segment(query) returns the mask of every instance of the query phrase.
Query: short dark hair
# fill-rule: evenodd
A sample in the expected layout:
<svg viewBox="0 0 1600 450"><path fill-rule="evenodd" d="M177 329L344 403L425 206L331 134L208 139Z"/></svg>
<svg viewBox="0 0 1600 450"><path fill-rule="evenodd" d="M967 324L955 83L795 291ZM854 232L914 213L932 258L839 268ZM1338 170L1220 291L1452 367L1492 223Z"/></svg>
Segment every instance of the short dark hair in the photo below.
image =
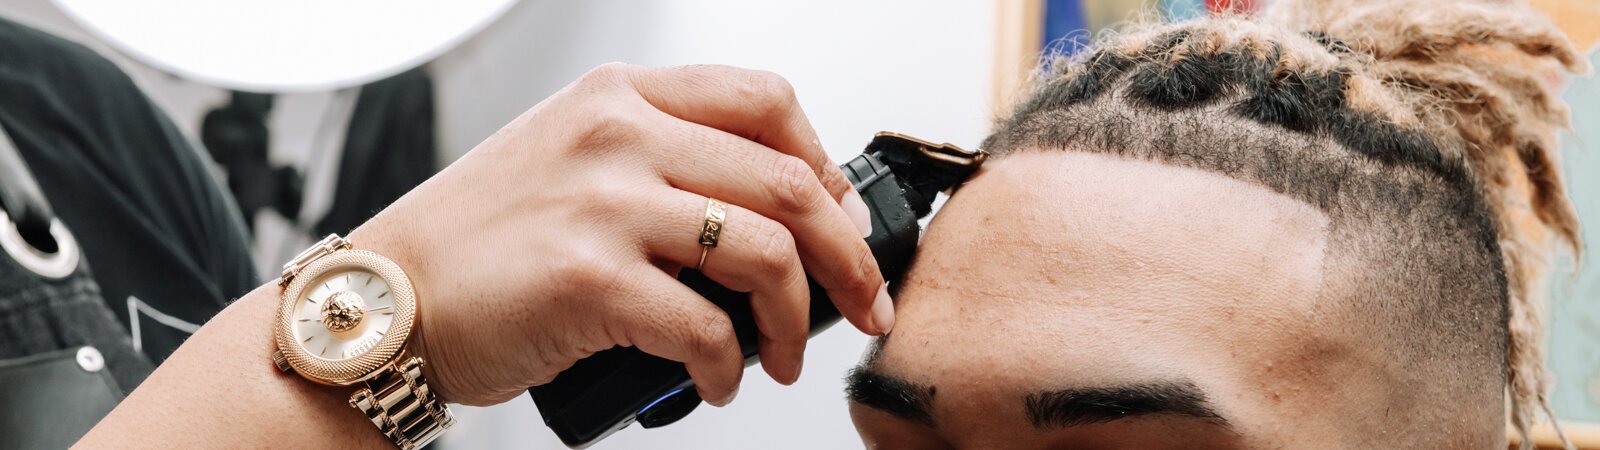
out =
<svg viewBox="0 0 1600 450"><path fill-rule="evenodd" d="M1258 184L1321 208L1330 218L1329 252L1348 263L1341 278L1340 300L1415 369L1414 379L1399 380L1421 395L1458 393L1471 389L1511 395L1513 420L1525 432L1535 408L1545 403L1538 301L1531 284L1543 266L1539 251L1551 243L1526 227L1550 229L1577 249L1577 222L1555 166L1555 131L1566 125L1565 108L1531 70L1506 60L1537 63L1552 59L1577 72L1584 65L1557 29L1525 6L1511 2L1442 4L1340 0L1283 0L1258 17L1222 17L1138 28L1051 64L1031 95L999 123L982 147L999 157L1015 152L1049 150L1100 152L1211 171ZM1537 220L1514 219L1530 212Z"/></svg>

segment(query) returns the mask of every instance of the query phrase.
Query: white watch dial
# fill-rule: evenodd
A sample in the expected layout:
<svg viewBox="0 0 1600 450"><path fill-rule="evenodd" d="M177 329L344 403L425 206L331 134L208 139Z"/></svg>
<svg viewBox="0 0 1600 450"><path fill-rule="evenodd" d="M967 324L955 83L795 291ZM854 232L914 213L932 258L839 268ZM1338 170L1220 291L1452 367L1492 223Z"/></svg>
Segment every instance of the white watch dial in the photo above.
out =
<svg viewBox="0 0 1600 450"><path fill-rule="evenodd" d="M390 330L395 315L395 300L389 286L381 276L362 270L332 271L304 289L295 306L291 324L296 342L311 356L333 361L347 360L361 356L378 344Z"/></svg>

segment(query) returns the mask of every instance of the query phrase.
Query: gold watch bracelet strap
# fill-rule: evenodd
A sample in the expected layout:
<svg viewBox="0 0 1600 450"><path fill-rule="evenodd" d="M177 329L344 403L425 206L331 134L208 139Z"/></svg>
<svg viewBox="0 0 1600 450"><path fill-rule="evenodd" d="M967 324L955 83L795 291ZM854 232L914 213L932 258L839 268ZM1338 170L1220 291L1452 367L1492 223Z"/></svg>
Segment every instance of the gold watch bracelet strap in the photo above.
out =
<svg viewBox="0 0 1600 450"><path fill-rule="evenodd" d="M393 370L385 371L383 375L364 383L364 387L355 392L350 399L350 404L362 412L398 447L405 450L421 448L440 436L454 423L453 415L430 389L423 374L423 361L415 356L403 359Z"/></svg>
<svg viewBox="0 0 1600 450"><path fill-rule="evenodd" d="M336 234L330 234L317 243L303 251L284 265L279 281L280 290L287 287L302 270L318 258L338 251L352 248L352 243Z"/></svg>

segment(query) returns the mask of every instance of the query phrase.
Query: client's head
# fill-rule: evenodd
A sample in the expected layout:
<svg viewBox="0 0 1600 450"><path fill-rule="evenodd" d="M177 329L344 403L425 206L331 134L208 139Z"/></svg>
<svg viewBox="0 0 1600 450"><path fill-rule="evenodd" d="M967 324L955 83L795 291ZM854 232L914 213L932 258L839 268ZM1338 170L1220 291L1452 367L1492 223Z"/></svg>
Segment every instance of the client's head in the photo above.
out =
<svg viewBox="0 0 1600 450"><path fill-rule="evenodd" d="M892 335L878 341L847 381L853 419L868 445L895 448L1491 447L1504 444L1508 397L1515 422L1524 425L1544 400L1533 280L1553 237L1575 244L1576 224L1553 162L1553 131L1565 123L1565 112L1533 67L1549 59L1577 71L1580 64L1557 30L1519 4L1282 2L1255 19L1224 18L1148 28L1106 40L1070 60L1058 61L1032 94L983 144L995 157L943 207L928 229L910 273L897 283L897 321Z"/></svg>

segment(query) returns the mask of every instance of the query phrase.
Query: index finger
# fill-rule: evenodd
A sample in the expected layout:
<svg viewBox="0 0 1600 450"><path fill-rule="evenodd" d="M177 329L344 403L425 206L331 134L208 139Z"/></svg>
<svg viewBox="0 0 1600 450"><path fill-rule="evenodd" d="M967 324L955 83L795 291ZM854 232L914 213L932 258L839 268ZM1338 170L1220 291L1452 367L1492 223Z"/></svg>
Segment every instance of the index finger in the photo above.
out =
<svg viewBox="0 0 1600 450"><path fill-rule="evenodd" d="M842 314L868 334L887 334L894 322L892 300L888 297L880 270L857 228L870 220L866 206L821 147L789 84L774 73L705 65L663 69L637 68L623 73L642 98L665 114L699 127L714 129L713 133L684 133L699 138L677 143L698 146L679 149L685 157L698 154L719 156L712 158L677 158L662 173L678 187L707 196L723 198L751 208L789 227L797 240L808 272L826 289ZM835 205L848 193L858 208L852 213L844 209L822 208L807 199L821 197L823 192L809 193L807 187L782 173L742 172L735 167L754 161L774 161L770 149L790 156L807 166ZM784 168L784 164L756 164L765 168ZM761 195L774 191L781 195ZM763 183L777 188L762 188ZM767 201L776 198L792 201Z"/></svg>
<svg viewBox="0 0 1600 450"><path fill-rule="evenodd" d="M797 101L793 87L783 78L773 73L718 65L693 65L671 68L640 68L633 78L633 86L646 101L663 112L683 120L703 125L745 138L781 152L801 159L811 167L818 179L836 202L853 189L821 145L814 129Z"/></svg>

